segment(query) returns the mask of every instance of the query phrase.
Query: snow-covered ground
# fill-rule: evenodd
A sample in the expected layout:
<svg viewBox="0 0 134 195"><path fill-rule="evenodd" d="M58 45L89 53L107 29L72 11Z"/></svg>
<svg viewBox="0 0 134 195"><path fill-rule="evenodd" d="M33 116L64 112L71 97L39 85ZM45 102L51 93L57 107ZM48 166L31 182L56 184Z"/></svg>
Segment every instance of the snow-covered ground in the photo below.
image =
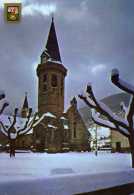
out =
<svg viewBox="0 0 134 195"><path fill-rule="evenodd" d="M38 153L17 153L15 158L10 159L8 154L4 153L0 153L0 195L64 195L69 195L82 192L86 192L102 188L109 187L130 182L134 182L134 171L131 167L131 158L130 154L106 153L100 153L97 157L92 153L75 153L71 152L69 153L56 154Z"/></svg>

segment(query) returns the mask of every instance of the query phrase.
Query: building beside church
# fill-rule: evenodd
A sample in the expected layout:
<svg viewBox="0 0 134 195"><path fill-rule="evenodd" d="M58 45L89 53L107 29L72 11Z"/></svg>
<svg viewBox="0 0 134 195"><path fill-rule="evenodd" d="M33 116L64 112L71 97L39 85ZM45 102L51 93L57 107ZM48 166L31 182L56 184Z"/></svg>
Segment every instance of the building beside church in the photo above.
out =
<svg viewBox="0 0 134 195"><path fill-rule="evenodd" d="M90 151L89 137L90 135L77 108L77 101L75 97L71 100L71 104L66 113L64 111L64 98L65 82L65 78L67 75L67 69L62 62L56 33L55 29L54 20L52 17L52 20L48 37L45 50L42 52L41 56L40 63L37 68L38 84L38 112L40 116L46 114L39 124L34 128L34 134L33 132L34 140L34 147L38 150L45 150L49 152L56 152L69 150L84 151Z"/></svg>

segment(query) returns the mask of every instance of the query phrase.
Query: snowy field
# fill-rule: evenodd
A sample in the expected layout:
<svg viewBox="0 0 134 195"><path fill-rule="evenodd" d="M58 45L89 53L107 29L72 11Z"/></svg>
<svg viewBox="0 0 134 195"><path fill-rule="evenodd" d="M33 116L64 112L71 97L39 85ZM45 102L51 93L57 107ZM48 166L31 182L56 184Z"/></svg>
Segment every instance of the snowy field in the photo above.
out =
<svg viewBox="0 0 134 195"><path fill-rule="evenodd" d="M0 195L64 195L69 195L82 192L86 192L101 188L110 187L120 184L134 182L134 171L131 167L131 158L130 154L106 153L99 153L97 157L92 153L75 153L71 152L69 153L57 154L35 153L17 153L15 158L10 159L8 154L4 153L0 153Z"/></svg>

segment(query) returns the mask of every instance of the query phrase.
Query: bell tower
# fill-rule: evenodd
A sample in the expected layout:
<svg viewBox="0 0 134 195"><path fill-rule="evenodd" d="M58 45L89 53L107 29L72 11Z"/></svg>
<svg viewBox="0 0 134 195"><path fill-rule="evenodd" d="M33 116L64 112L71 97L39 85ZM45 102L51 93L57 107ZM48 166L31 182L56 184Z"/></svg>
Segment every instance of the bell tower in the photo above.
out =
<svg viewBox="0 0 134 195"><path fill-rule="evenodd" d="M42 114L46 112L51 112L57 116L60 116L64 111L64 83L65 77L67 73L67 69L64 66L61 60L61 58L56 34L54 22L54 18L52 16L52 19L47 41L45 49L42 53L41 55L41 59L40 64L39 63L37 68L38 84L38 110L39 114Z"/></svg>
<svg viewBox="0 0 134 195"><path fill-rule="evenodd" d="M29 110L28 101L27 97L27 93L26 91L24 101L21 111L21 116L22 118L26 118L28 116Z"/></svg>

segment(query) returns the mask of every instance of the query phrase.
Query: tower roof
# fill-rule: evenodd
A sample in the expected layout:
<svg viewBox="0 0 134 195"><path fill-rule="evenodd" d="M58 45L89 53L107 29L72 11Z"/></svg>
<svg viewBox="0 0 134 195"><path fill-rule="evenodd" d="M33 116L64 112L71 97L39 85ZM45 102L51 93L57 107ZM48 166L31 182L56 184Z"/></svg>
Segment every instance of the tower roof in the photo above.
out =
<svg viewBox="0 0 134 195"><path fill-rule="evenodd" d="M48 37L45 50L45 54L50 57L50 59L57 61L60 61L61 63L61 60L59 48L57 38L56 32L55 30L54 19L52 16L52 20L49 33L48 36Z"/></svg>
<svg viewBox="0 0 134 195"><path fill-rule="evenodd" d="M28 108L28 104L27 93L25 93L25 97L23 105L22 109L23 107L23 109Z"/></svg>

